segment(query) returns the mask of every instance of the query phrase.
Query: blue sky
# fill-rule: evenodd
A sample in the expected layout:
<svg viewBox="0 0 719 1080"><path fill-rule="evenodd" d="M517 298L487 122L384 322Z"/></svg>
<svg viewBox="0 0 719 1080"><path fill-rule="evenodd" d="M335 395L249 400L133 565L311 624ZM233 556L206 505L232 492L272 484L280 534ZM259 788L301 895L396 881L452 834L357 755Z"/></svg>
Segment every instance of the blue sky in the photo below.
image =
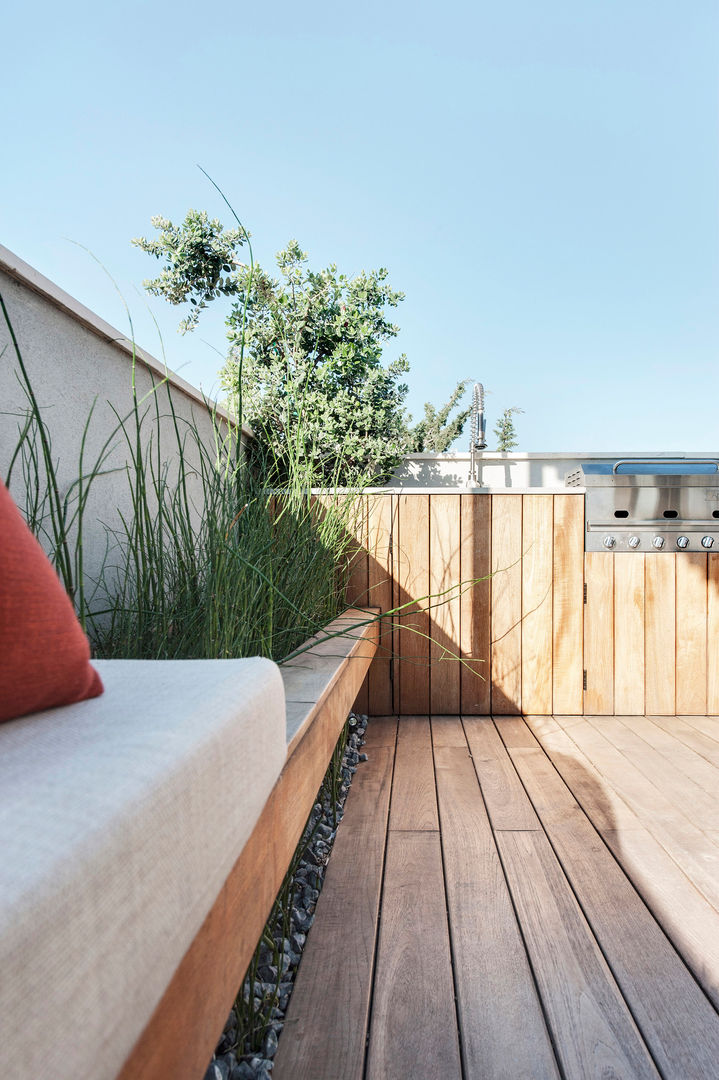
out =
<svg viewBox="0 0 719 1080"><path fill-rule="evenodd" d="M15 5L3 14L3 92L3 168L0 172L0 242L115 325L125 327L123 307L103 272L78 243L91 250L115 277L132 309L138 342L158 355L161 348L140 287L157 265L129 243L157 212L179 220L190 206L226 218L221 201L196 168L198 161L220 183L253 235L256 256L265 266L290 237L297 237L315 266L336 262L345 273L384 265L406 297L396 316L402 330L388 357L405 351L411 364L409 408L418 417L424 400L444 401L460 378L481 379L487 388L489 429L505 406L518 405L521 450L717 451L719 319L719 5L709 0L682 5L664 0L506 0L500 3L324 3L263 5L130 2L122 4ZM184 339L174 332L182 312L152 299L170 366L207 391L213 388L224 340L221 312Z"/></svg>

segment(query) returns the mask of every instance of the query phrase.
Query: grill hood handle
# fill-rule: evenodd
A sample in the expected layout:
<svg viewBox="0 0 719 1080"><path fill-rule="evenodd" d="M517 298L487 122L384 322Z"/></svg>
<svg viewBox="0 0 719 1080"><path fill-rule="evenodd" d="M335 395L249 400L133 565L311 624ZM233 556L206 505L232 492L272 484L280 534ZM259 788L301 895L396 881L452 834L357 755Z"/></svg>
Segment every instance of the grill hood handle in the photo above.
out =
<svg viewBox="0 0 719 1080"><path fill-rule="evenodd" d="M615 475L621 465L639 464L646 465L654 464L658 465L667 464L691 464L714 465L719 473L719 459L692 459L680 458L640 459L635 458L631 459L621 459L614 463L612 471Z"/></svg>

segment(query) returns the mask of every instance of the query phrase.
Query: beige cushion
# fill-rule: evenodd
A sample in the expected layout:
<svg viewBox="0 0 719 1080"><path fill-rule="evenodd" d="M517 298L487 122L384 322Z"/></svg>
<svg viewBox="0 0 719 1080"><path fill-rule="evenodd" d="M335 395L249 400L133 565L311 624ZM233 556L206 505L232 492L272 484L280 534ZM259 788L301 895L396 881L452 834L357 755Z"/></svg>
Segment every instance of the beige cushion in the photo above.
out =
<svg viewBox="0 0 719 1080"><path fill-rule="evenodd" d="M99 698L0 725L0 1074L6 1080L29 1076L105 1080L116 1075L146 1024L250 834L282 768L286 753L284 692L278 667L266 659L208 661L115 661L96 664L107 691Z"/></svg>

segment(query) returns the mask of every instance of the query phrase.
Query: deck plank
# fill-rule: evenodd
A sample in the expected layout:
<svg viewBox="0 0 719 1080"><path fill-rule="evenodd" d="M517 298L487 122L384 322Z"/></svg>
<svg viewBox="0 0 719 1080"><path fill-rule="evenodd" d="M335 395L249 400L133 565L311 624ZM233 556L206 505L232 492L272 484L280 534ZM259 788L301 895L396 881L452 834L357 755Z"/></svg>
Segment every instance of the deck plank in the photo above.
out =
<svg viewBox="0 0 719 1080"><path fill-rule="evenodd" d="M657 1065L665 1078L680 1080L705 1080L719 1061L719 1017L683 961L583 811L579 807L538 743L533 747L507 748L529 795L541 818L553 847ZM566 814L558 819L543 811L545 806L575 805L576 811L568 822ZM512 727L507 723L498 725L503 738Z"/></svg>
<svg viewBox="0 0 719 1080"><path fill-rule="evenodd" d="M583 915L544 832L501 831L496 833L498 845L560 1062L566 1076L573 1078L619 1076L655 1078L659 1075L622 995Z"/></svg>
<svg viewBox="0 0 719 1080"><path fill-rule="evenodd" d="M391 745L373 747L370 767L364 765L356 774L343 820L338 830L314 922L304 950L274 1066L273 1077L278 1080L362 1080L377 925L394 750ZM351 948L347 941L347 912L352 911ZM357 852L362 851L362 875L356 875ZM383 725L391 739L392 724Z"/></svg>
<svg viewBox="0 0 719 1080"><path fill-rule="evenodd" d="M716 797L719 790L719 765L713 765L694 750L686 745L671 732L644 716L621 717L621 722L639 736L668 761L675 769L678 779L687 778L702 789L704 793L712 797L715 810L719 810Z"/></svg>
<svg viewBox="0 0 719 1080"><path fill-rule="evenodd" d="M719 915L660 843L596 770L590 761L555 722L528 717L528 722L554 766L612 851L615 857L715 1005L719 1007ZM540 798L550 800L552 796L535 793L535 804L544 822L551 820Z"/></svg>
<svg viewBox="0 0 719 1080"><path fill-rule="evenodd" d="M539 1080L559 1077L559 1073L516 918L473 765L466 747L434 745L444 862L457 991L460 1031L466 1080L489 1080L510 1076L515 1080Z"/></svg>
<svg viewBox="0 0 719 1080"><path fill-rule="evenodd" d="M433 764L430 726L428 717L402 717L398 726L397 745L389 827L394 831L437 831L439 827Z"/></svg>
<svg viewBox="0 0 719 1080"><path fill-rule="evenodd" d="M710 718L670 716L650 716L651 720L664 730L669 732L714 765L719 767L719 731L716 724L712 727L700 726L702 721Z"/></svg>
<svg viewBox="0 0 719 1080"><path fill-rule="evenodd" d="M367 1080L436 1080L461 1080L461 1067L439 834L431 832L390 832L388 837L376 974L373 994L366 1076Z"/></svg>
<svg viewBox="0 0 719 1080"><path fill-rule="evenodd" d="M715 909L719 910L719 849L695 824L691 816L691 806L687 804L683 811L673 804L659 787L649 779L589 721L572 725L569 733L572 739L585 753L595 767L635 813L641 822L658 840Z"/></svg>
<svg viewBox="0 0 719 1080"><path fill-rule="evenodd" d="M590 718L589 722L645 777L683 814L689 805L692 809L692 819L701 822L701 829L719 829L719 804L716 799L716 785L711 796L692 779L677 768L677 760L668 760L646 739L621 717Z"/></svg>
<svg viewBox="0 0 719 1080"><path fill-rule="evenodd" d="M493 829L540 829L541 825L526 797L520 781L506 753L502 742L490 718L464 717L463 722L467 739L481 787L488 805Z"/></svg>

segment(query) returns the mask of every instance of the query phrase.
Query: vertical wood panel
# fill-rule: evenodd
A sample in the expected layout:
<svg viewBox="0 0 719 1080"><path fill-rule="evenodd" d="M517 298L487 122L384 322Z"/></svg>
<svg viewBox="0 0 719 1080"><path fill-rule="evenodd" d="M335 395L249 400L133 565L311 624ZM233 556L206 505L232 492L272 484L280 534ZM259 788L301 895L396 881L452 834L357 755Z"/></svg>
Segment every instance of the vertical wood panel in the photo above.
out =
<svg viewBox="0 0 719 1080"><path fill-rule="evenodd" d="M614 671L614 711L621 715L642 715L645 711L645 681L644 677L645 659L645 558L643 554L623 552L614 555L615 580L614 587L615 666Z"/></svg>
<svg viewBox="0 0 719 1080"><path fill-rule="evenodd" d="M368 568L368 604L387 612L393 605L392 562L391 558L393 507L394 495L369 495L368 500L367 529ZM378 650L368 672L368 713L375 716L388 715L394 712L390 667L393 650L393 634L392 619L381 619Z"/></svg>
<svg viewBox="0 0 719 1080"><path fill-rule="evenodd" d="M701 552L681 555L676 558L676 714L705 714L707 709L707 555Z"/></svg>
<svg viewBox="0 0 719 1080"><path fill-rule="evenodd" d="M553 568L553 495L523 495L522 556L522 711L536 715L552 713L552 692L553 590L552 586Z"/></svg>
<svg viewBox="0 0 719 1080"><path fill-rule="evenodd" d="M464 661L460 672L461 694L461 712L466 715L489 714L491 708L490 691L490 641L491 637L490 614L491 530L491 498L490 494L468 495L462 494L461 499L461 528L460 573L463 584L473 579L477 583L462 593L460 601L460 635L461 655Z"/></svg>
<svg viewBox="0 0 719 1080"><path fill-rule="evenodd" d="M587 589L587 602L584 609L584 665L587 675L587 688L584 695L584 711L589 714L611 714L614 710L613 684L614 680L614 612L613 607L614 585L614 556L610 553L585 553L585 578Z"/></svg>
<svg viewBox="0 0 719 1080"><path fill-rule="evenodd" d="M676 556L672 554L647 554L645 570L645 591L646 705L647 714L673 715L675 711L675 628L676 606L675 573Z"/></svg>
<svg viewBox="0 0 719 1080"><path fill-rule="evenodd" d="M398 496L397 535L394 551L397 590L396 603L404 611L397 621L398 628L396 638L398 646L395 668L395 676L399 697L394 701L400 715L425 714L429 713L429 632L428 597L430 590L429 561L429 495L403 494Z"/></svg>
<svg viewBox="0 0 719 1080"><path fill-rule="evenodd" d="M460 581L460 496L453 494L431 494L430 499L430 523L429 556L431 605L430 616L430 712L434 714L457 715L460 710L460 606L458 585Z"/></svg>
<svg viewBox="0 0 719 1080"><path fill-rule="evenodd" d="M719 554L710 554L708 558L708 606L707 629L707 713L712 714L719 714Z"/></svg>
<svg viewBox="0 0 719 1080"><path fill-rule="evenodd" d="M555 495L554 500L553 612L553 712L564 715L577 715L583 712L583 637L584 529L584 498L576 495Z"/></svg>
<svg viewBox="0 0 719 1080"><path fill-rule="evenodd" d="M346 600L348 606L366 606L368 602L368 564L367 541L367 496L357 496L348 526L352 534L348 551L348 579Z"/></svg>
<svg viewBox="0 0 719 1080"><path fill-rule="evenodd" d="M349 567L346 600L348 606L368 606L368 585L367 514L367 496L361 495L356 497L349 525L353 536L348 552ZM369 673L365 678L353 707L354 711L363 714L368 713L369 693Z"/></svg>
<svg viewBox="0 0 719 1080"><path fill-rule="evenodd" d="M491 707L495 714L515 714L521 712L521 622L522 604L521 600L522 580L521 556L522 552L522 495L492 495L492 523L491 562L493 575L491 585Z"/></svg>

